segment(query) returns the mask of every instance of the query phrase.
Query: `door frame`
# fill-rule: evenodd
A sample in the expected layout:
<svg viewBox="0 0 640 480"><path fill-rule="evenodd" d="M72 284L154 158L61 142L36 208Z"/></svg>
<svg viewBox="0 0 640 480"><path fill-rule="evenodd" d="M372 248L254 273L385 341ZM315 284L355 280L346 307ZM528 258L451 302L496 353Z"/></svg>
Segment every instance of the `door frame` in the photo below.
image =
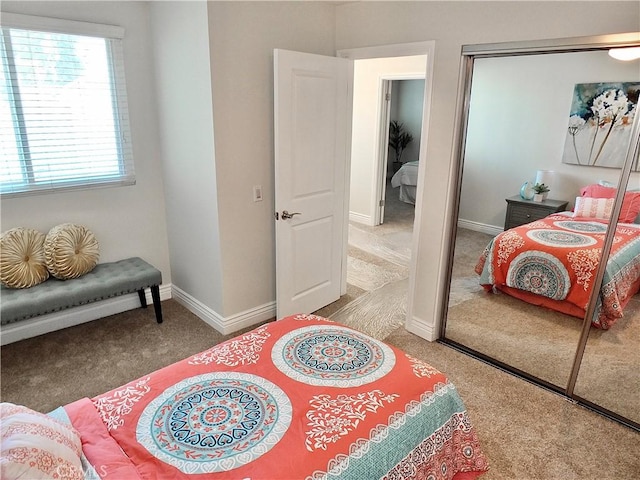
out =
<svg viewBox="0 0 640 480"><path fill-rule="evenodd" d="M380 140L376 157L377 160L378 176L377 184L375 188L375 201L373 206L374 216L373 214L374 221L373 226L378 226L384 222L385 205L382 201L386 198L386 189L387 177L389 144L389 125L392 106L391 105L391 99L393 95L393 82L407 80L426 80L426 70L424 75L403 74L391 75L384 75L381 79L381 85L379 89L381 93L378 123L379 135ZM386 98L388 93L390 98L387 102ZM424 108L423 115L422 121L424 121Z"/></svg>
<svg viewBox="0 0 640 480"><path fill-rule="evenodd" d="M383 76L379 90L381 92L378 123L379 137L378 151L376 156L377 160L378 176L375 194L373 222L373 226L380 225L384 220L385 204L381 201L385 199L386 191L386 181L388 164L389 138L389 126L391 111L392 86L394 81Z"/></svg>
<svg viewBox="0 0 640 480"><path fill-rule="evenodd" d="M383 58L417 55L426 55L427 61L425 72L425 85L419 161L425 163L427 149L431 107L435 48L435 41L417 42L338 50L337 56L354 60L362 59ZM407 299L407 309L405 325L409 331L416 331L415 324L419 322L413 318L413 301L415 294L415 289L418 249L420 244L422 200L423 195L425 168L419 168L416 192L416 199L414 223L412 239L411 258L409 265L409 285ZM348 225L345 229L342 270L342 292L346 294L347 267L349 202L350 180L348 172L345 190L345 218ZM430 340L435 340L438 336L433 336ZM350 170L350 157L348 161Z"/></svg>

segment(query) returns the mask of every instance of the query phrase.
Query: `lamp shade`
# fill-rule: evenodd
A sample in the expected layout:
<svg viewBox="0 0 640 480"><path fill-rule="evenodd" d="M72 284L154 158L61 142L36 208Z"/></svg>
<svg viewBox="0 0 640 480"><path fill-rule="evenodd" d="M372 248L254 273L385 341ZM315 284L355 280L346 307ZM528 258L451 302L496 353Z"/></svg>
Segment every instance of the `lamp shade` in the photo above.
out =
<svg viewBox="0 0 640 480"><path fill-rule="evenodd" d="M554 172L551 170L538 170L536 174L535 184L544 184L551 189L551 185L553 177Z"/></svg>

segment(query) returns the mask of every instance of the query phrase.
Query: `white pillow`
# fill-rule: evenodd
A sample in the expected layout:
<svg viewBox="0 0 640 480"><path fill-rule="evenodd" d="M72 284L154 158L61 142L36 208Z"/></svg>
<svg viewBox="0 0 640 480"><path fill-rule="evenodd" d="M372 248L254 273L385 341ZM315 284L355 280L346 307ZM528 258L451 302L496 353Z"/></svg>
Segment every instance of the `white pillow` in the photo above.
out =
<svg viewBox="0 0 640 480"><path fill-rule="evenodd" d="M0 403L1 432L0 465L0 479L51 479L80 480L84 479L81 461L82 450L80 436L76 430L48 416L25 407L8 403Z"/></svg>
<svg viewBox="0 0 640 480"><path fill-rule="evenodd" d="M573 216L575 218L590 218L609 219L611 216L615 199L612 198L576 197L575 206Z"/></svg>

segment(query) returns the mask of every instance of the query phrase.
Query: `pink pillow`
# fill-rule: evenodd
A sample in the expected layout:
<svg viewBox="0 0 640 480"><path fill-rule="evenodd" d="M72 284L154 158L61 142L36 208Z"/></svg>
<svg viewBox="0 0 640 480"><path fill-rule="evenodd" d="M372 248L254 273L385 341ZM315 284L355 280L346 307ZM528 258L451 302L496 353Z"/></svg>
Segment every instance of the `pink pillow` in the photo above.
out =
<svg viewBox="0 0 640 480"><path fill-rule="evenodd" d="M614 198L616 194L616 188L608 187L603 186L598 184L594 184L583 187L580 191L581 196L585 197L602 198Z"/></svg>
<svg viewBox="0 0 640 480"><path fill-rule="evenodd" d="M575 207L573 217L578 218L589 218L610 219L615 199L611 198L576 197Z"/></svg>
<svg viewBox="0 0 640 480"><path fill-rule="evenodd" d="M640 192L626 192L624 198L620 215L619 221L625 223L638 223L638 217L640 213Z"/></svg>
<svg viewBox="0 0 640 480"><path fill-rule="evenodd" d="M26 407L7 403L0 404L1 434L0 461L0 478L17 478L59 479L80 480L84 479L81 461L82 450L80 436L76 430L44 414L31 410Z"/></svg>
<svg viewBox="0 0 640 480"><path fill-rule="evenodd" d="M624 198L619 218L619 222L624 223L633 223L640 213L640 192L626 192ZM610 199L615 197L616 193L616 188L606 187L597 184L593 184L582 188L580 192L583 197L600 198L606 198Z"/></svg>

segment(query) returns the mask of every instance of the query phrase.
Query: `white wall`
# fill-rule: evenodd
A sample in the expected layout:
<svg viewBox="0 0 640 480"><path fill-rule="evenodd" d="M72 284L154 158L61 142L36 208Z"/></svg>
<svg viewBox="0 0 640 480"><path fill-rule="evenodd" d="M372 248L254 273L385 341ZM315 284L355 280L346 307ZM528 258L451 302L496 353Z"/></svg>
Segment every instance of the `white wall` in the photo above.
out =
<svg viewBox="0 0 640 480"><path fill-rule="evenodd" d="M393 82L392 95L392 105L391 120L396 120L404 125L406 130L413 136L413 140L406 148L403 152L401 161L404 163L411 161L417 161L419 157L424 99L424 80L398 80ZM392 160L395 152L391 148L390 153Z"/></svg>
<svg viewBox="0 0 640 480"><path fill-rule="evenodd" d="M381 105L381 94L382 80L405 75L426 75L426 55L356 60L354 64L354 88L351 161L350 218L373 226L375 220L376 186L378 175L378 147L380 139L380 128L379 121Z"/></svg>
<svg viewBox="0 0 640 480"><path fill-rule="evenodd" d="M109 261L139 254L162 270L165 283L172 281L169 259L176 270L176 286L197 312L230 331L275 315L275 247L273 175L273 48L279 48L329 55L335 55L335 6L327 2L80 2L2 2L3 11L50 16L125 26L124 50L137 186L13 199L2 201L2 229L23 225L46 230L63 220L84 223L95 232L102 245L102 261ZM262 185L264 200L254 204L252 197L252 185ZM163 182L163 170L167 183L166 197Z"/></svg>
<svg viewBox="0 0 640 480"><path fill-rule="evenodd" d="M209 310L212 317L223 311L222 290L222 270L216 182L216 164L214 150L214 135L207 3L203 1L184 2L155 2L151 4L151 21L153 26L154 58L161 146L165 188L169 247L173 286L179 290L178 299L185 296L192 302L198 302L200 310Z"/></svg>
<svg viewBox="0 0 640 480"><path fill-rule="evenodd" d="M159 147L159 139L152 61L153 48L148 17L148 5L144 2L11 2L3 1L0 5L1 11L123 26L125 30L123 46L134 160L137 183L131 186L86 190L3 199L1 207L1 231L20 226L32 227L46 233L51 227L64 222L71 222L85 225L94 232L100 244L100 262L114 261L138 255L162 270L164 285L172 281L169 259L165 213L165 205Z"/></svg>
<svg viewBox="0 0 640 480"><path fill-rule="evenodd" d="M277 48L328 55L335 55L334 33L335 29L334 5L328 2L210 2L208 16L209 24L215 134L215 151L223 275L223 315L228 316L244 313L250 316L254 310L274 314L275 288L274 152L273 125L273 49ZM264 201L253 203L252 185L262 185Z"/></svg>
<svg viewBox="0 0 640 480"><path fill-rule="evenodd" d="M423 227L419 234L413 314L426 329L434 328L444 268L449 214L453 135L461 44L600 34L640 30L640 7L637 2L474 2L323 2L210 2L207 6L215 147L215 185L208 182L203 188L217 191L222 281L220 315L227 318L273 306L275 295L275 258L273 207L273 92L272 49L281 48L330 55L340 49L431 40L437 41L431 119L421 132L428 135L426 175L432 182L417 210ZM101 242L103 262L139 254L162 270L165 284L171 280L159 132L153 61L154 51L149 21L148 2L1 2L2 11L41 15L122 25L126 30L124 47L134 152L138 182L136 186L10 199L2 202L2 230L21 225L45 230L65 220L90 225ZM198 232L199 238L189 239L199 246L210 242L215 251L215 232ZM252 185L263 185L264 202L252 202ZM173 226L179 209L171 206L172 245L181 240ZM173 157L171 142L163 142L163 154ZM193 23L198 28L194 35L202 42L201 24ZM167 88L169 75L158 83L161 89ZM195 152L203 158L210 156L204 148ZM202 59L202 47L193 47ZM183 284L189 282L185 268Z"/></svg>
<svg viewBox="0 0 640 480"><path fill-rule="evenodd" d="M523 181L535 181L536 170L554 170L549 198L567 200L571 209L581 186L605 180L617 183L620 173L618 169L573 165L562 163L569 114L575 84L640 80L640 69L637 62L622 62L614 60L605 51L480 59L475 62L459 219L500 227L504 226L506 210L505 198L518 194ZM634 173L630 180L637 184L640 173Z"/></svg>
<svg viewBox="0 0 640 480"><path fill-rule="evenodd" d="M416 209L421 225L415 250L417 266L412 302L413 316L413 330L437 338L443 283L447 263L449 220L451 216L452 157L461 46L469 44L593 35L640 30L640 5L635 2L481 2L472 2L354 2L337 6L336 47L340 49L418 41L435 40L434 78L430 121L423 131L428 137L427 158L423 168L431 183Z"/></svg>

